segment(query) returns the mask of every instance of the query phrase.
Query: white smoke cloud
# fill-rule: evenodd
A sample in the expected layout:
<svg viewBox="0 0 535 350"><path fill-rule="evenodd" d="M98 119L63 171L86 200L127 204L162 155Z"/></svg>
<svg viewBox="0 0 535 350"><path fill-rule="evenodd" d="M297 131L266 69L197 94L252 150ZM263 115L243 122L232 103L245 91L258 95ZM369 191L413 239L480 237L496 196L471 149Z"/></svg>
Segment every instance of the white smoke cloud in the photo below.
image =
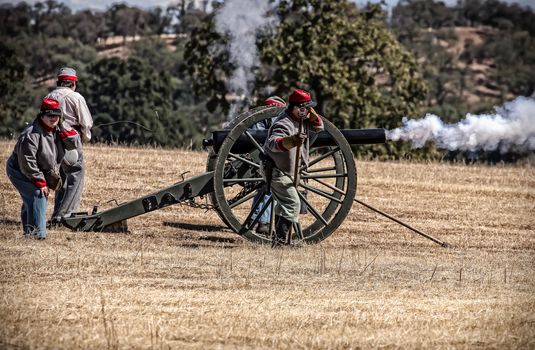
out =
<svg viewBox="0 0 535 350"><path fill-rule="evenodd" d="M425 118L417 120L403 119L404 126L387 132L387 139L394 141L411 141L413 148L422 148L426 142L434 142L438 148L450 150L473 151L481 150L490 151L498 149L503 153L513 148L520 150L535 150L535 98L519 97L514 100L496 108L496 113L477 115L468 114L464 119L455 124L444 124L437 115L427 114Z"/></svg>
<svg viewBox="0 0 535 350"><path fill-rule="evenodd" d="M219 33L226 34L228 33L230 37L230 60L236 67L229 81L229 91L241 97L242 101L250 97L250 92L249 87L256 77L253 70L259 63L256 45L256 34L261 30L275 25L277 20L273 17L268 17L267 13L271 8L268 0L227 0L224 5L218 12L216 16L216 29ZM236 106L231 106L231 115Z"/></svg>

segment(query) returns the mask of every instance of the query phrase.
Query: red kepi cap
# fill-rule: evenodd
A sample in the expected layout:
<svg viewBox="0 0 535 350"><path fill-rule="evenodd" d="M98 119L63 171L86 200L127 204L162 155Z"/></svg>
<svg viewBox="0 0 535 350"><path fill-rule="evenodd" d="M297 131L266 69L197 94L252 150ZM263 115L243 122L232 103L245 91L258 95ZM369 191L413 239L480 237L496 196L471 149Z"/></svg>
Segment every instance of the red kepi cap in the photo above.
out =
<svg viewBox="0 0 535 350"><path fill-rule="evenodd" d="M50 98L44 98L41 103L40 111L39 115L52 115L61 116L60 102L58 100Z"/></svg>
<svg viewBox="0 0 535 350"><path fill-rule="evenodd" d="M312 99L309 93L303 90L297 89L293 91L289 97L289 102L290 106L305 107L314 107L316 106L316 102L312 100Z"/></svg>
<svg viewBox="0 0 535 350"><path fill-rule="evenodd" d="M74 81L78 81L76 70L72 68L68 67L62 67L58 72L58 78L57 76L58 81L70 80Z"/></svg>
<svg viewBox="0 0 535 350"><path fill-rule="evenodd" d="M282 106L282 107L286 106L286 102L280 97L278 96L271 96L264 101L264 105L269 105Z"/></svg>

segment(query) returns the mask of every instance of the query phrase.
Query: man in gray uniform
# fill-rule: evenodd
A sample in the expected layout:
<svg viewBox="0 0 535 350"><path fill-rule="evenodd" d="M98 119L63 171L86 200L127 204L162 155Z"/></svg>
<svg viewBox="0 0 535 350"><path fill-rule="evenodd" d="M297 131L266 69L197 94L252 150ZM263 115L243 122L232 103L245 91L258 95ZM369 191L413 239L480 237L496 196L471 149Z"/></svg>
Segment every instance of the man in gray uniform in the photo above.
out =
<svg viewBox="0 0 535 350"><path fill-rule="evenodd" d="M273 162L274 166L271 181L271 190L277 202L276 211L276 232L273 242L273 246L279 246L285 243L285 237L289 234L292 224L299 222L300 202L297 190L291 178L294 174L297 146L301 146L300 166L307 166L309 149L308 132L320 132L325 129L321 117L312 109L316 104L308 92L301 90L294 90L289 98L289 106L277 116L273 124L269 129L268 136L264 145L264 149ZM300 120L303 120L303 131L299 133Z"/></svg>
<svg viewBox="0 0 535 350"><path fill-rule="evenodd" d="M45 97L55 99L59 101L62 114L63 127L67 129L75 129L80 135L81 140L77 142L78 161L72 165L62 164L61 170L61 174L63 181L63 187L56 193L54 209L52 216L52 223L59 222L62 217L66 217L77 210L80 204L84 181L85 167L84 163L82 142L89 142L91 138L91 129L93 125L92 117L85 100L83 96L76 91L78 79L76 72L73 68L64 67L59 70L57 80L57 87Z"/></svg>

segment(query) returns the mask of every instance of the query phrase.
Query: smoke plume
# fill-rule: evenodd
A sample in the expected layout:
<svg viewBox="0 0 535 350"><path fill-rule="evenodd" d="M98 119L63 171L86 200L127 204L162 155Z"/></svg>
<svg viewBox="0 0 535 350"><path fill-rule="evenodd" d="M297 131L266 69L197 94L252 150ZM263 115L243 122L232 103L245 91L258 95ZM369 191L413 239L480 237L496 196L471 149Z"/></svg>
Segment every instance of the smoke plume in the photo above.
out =
<svg viewBox="0 0 535 350"><path fill-rule="evenodd" d="M216 30L220 33L225 34L229 34L230 40L230 59L236 68L229 81L228 90L239 98L231 104L231 113L239 108L240 104L245 102L250 96L249 85L254 82L255 76L253 70L258 64L259 60L257 55L256 40L256 35L259 30L275 25L276 21L273 17L267 17L267 13L271 8L269 4L269 0L227 0L219 11L216 16Z"/></svg>
<svg viewBox="0 0 535 350"><path fill-rule="evenodd" d="M404 126L387 132L387 139L394 141L402 140L411 142L413 148L422 148L427 141L435 143L438 148L450 150L473 151L481 150L490 151L498 149L502 154L512 149L523 151L530 151L535 150L535 98L519 97L514 100L496 108L495 113L476 115L469 114L462 120L455 124L444 124L437 115L427 114L425 118L417 120L403 119Z"/></svg>

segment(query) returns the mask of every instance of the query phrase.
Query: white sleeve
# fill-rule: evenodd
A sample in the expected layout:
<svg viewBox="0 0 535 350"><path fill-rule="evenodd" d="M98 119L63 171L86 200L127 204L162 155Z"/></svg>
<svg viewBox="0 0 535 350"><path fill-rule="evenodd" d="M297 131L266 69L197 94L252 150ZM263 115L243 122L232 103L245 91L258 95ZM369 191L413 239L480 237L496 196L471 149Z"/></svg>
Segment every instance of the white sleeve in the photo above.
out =
<svg viewBox="0 0 535 350"><path fill-rule="evenodd" d="M93 125L93 120L90 112L84 97L79 95L78 103L79 123L81 127L81 137L84 142L89 142L91 138L91 129Z"/></svg>

